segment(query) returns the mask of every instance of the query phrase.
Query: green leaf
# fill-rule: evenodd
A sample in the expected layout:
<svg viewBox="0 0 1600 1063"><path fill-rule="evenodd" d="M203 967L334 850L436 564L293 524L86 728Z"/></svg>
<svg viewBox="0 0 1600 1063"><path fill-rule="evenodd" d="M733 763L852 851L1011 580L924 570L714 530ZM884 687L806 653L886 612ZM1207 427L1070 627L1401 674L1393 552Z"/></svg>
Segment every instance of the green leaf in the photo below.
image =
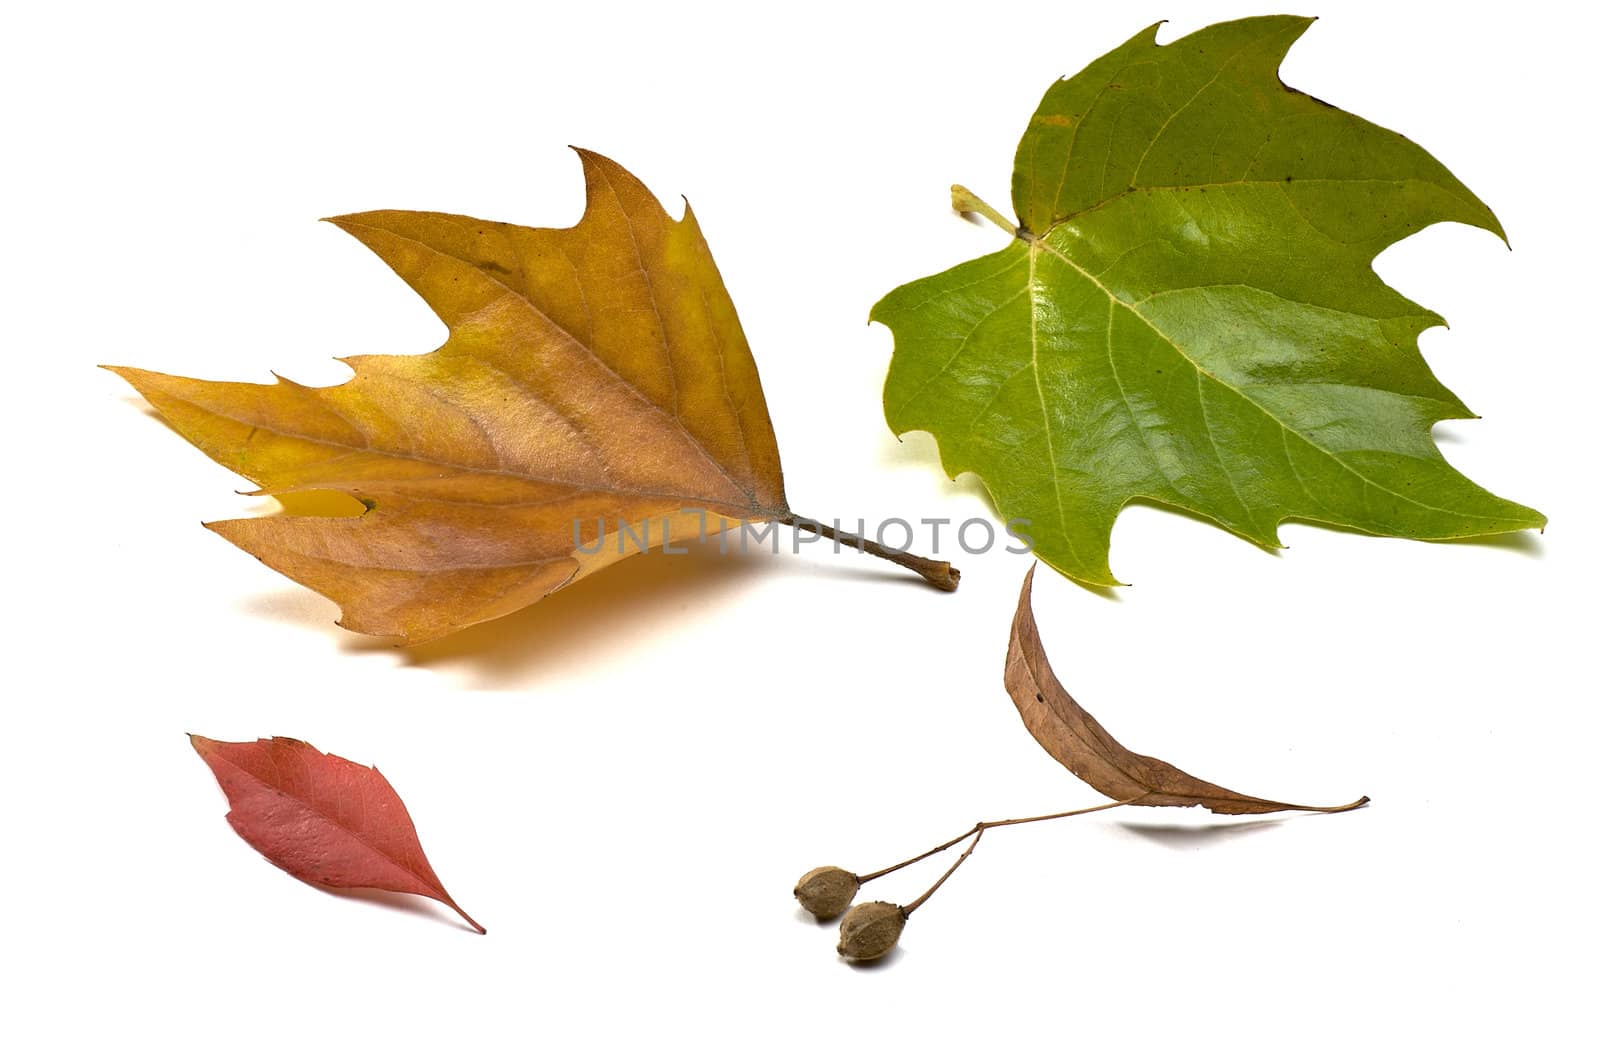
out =
<svg viewBox="0 0 1600 1063"><path fill-rule="evenodd" d="M895 351L885 388L886 419L896 433L923 428L936 436L947 473L972 470L983 478L1004 518L1027 518L1038 557L1087 584L1115 584L1107 559L1111 529L1123 506L1139 497L1192 511L1262 546L1278 547L1278 523L1294 518L1388 536L1442 540L1544 526L1542 514L1486 492L1446 464L1431 437L1435 421L1474 416L1431 372L1418 353L1417 335L1444 320L1385 285L1370 266L1379 250L1437 221L1458 221L1504 236L1494 214L1436 160L1412 141L1282 85L1277 66L1311 19L1276 15L1214 25L1166 46L1156 46L1154 26L1047 91L1018 147L1014 172L1015 239L1006 249L898 288L871 313L895 332ZM1008 222L957 187L957 205Z"/></svg>

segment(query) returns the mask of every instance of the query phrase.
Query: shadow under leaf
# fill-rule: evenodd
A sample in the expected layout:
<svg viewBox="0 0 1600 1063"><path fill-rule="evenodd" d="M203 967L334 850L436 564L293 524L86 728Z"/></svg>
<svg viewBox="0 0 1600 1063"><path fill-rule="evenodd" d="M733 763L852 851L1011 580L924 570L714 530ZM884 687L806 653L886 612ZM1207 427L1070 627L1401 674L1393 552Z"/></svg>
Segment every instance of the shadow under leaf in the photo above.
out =
<svg viewBox="0 0 1600 1063"><path fill-rule="evenodd" d="M777 559L755 553L720 552L717 541L674 546L672 555L655 551L622 560L508 616L471 627L432 642L398 647L354 634L344 648L349 652L396 654L410 666L466 665L486 682L512 681L520 676L553 668L581 667L586 660L626 652L656 632L674 626L691 612L708 610Z"/></svg>
<svg viewBox="0 0 1600 1063"><path fill-rule="evenodd" d="M1118 827L1137 836L1171 849L1192 850L1211 847L1239 837L1276 828L1284 821L1275 819L1263 819L1189 825L1165 825L1119 822Z"/></svg>

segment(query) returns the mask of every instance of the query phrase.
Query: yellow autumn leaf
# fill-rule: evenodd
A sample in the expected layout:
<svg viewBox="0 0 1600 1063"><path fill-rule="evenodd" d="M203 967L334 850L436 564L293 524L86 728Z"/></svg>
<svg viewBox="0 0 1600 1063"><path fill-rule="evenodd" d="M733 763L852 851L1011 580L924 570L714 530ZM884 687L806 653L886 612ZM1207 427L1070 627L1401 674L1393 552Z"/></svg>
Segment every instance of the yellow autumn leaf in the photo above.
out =
<svg viewBox="0 0 1600 1063"><path fill-rule="evenodd" d="M329 219L371 249L423 298L451 330L444 345L427 355L346 357L355 377L332 387L309 387L281 378L269 385L206 381L114 366L179 433L216 461L255 482L263 495L336 490L359 500L366 512L346 517L278 514L206 525L278 571L339 603L344 627L415 643L508 614L640 549L701 536L720 521L813 524L788 509L776 441L752 353L692 210L675 222L637 178L604 156L579 149L587 190L586 212L572 229L541 229L429 212L378 211ZM932 582L952 590L959 575L947 565L896 555Z"/></svg>

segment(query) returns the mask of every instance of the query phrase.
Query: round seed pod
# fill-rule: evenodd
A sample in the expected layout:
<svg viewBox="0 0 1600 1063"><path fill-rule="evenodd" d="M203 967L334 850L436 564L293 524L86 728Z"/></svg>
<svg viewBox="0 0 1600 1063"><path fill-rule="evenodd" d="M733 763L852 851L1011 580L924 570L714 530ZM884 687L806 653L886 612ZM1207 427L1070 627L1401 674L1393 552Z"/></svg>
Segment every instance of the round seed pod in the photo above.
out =
<svg viewBox="0 0 1600 1063"><path fill-rule="evenodd" d="M794 889L794 895L802 907L816 918L826 920L836 918L848 908L859 887L859 881L856 875L839 867L825 866L813 869L802 876Z"/></svg>
<svg viewBox="0 0 1600 1063"><path fill-rule="evenodd" d="M909 915L901 905L885 902L867 902L850 908L841 922L838 953L851 961L872 961L880 958L895 947Z"/></svg>

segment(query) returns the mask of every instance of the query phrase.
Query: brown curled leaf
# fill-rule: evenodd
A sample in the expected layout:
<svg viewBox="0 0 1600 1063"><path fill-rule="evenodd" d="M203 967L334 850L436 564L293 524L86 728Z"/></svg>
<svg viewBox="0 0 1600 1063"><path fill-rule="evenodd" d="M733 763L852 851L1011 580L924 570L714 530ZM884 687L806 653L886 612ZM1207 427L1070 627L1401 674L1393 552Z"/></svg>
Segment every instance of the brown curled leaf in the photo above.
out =
<svg viewBox="0 0 1600 1063"><path fill-rule="evenodd" d="M1090 786L1109 797L1142 806L1203 806L1216 813L1234 815L1290 811L1343 812L1368 804L1368 797L1341 806L1308 806L1253 797L1201 780L1160 759L1132 752L1118 742L1060 685L1044 653L1031 605L1032 568L1024 580L1012 628L1004 682L1031 735L1053 757Z"/></svg>

